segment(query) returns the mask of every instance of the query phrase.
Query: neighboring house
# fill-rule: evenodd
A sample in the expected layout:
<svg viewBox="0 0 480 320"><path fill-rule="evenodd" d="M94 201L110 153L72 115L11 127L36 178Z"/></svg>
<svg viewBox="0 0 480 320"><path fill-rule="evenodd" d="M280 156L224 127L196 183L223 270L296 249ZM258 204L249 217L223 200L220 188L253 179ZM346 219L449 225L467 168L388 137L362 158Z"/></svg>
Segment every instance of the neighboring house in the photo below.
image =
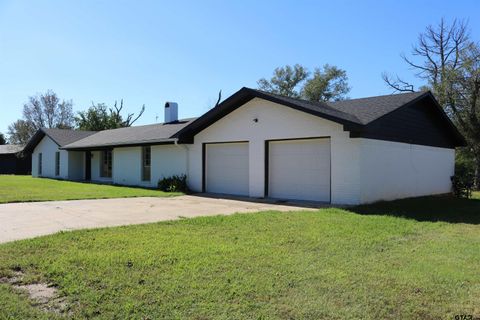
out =
<svg viewBox="0 0 480 320"><path fill-rule="evenodd" d="M177 104L167 102L165 110L166 123L102 131L61 146L62 151L76 159L75 166L68 164L73 174L64 177L71 179L106 181L119 184L156 187L159 179L176 174L187 174L189 187L194 191L255 197L318 201L339 204L355 204L425 195L449 193L451 189L450 177L454 174L455 147L466 145L463 138L430 93L409 93L324 103L315 103L276 95L248 88L243 88L197 119L177 120ZM35 168L39 152L46 153L41 140L29 144L33 152L32 164ZM33 176L40 175L34 169Z"/></svg>
<svg viewBox="0 0 480 320"><path fill-rule="evenodd" d="M31 174L31 155L27 153L23 153L23 146L19 145L0 145L0 174L9 174L24 175Z"/></svg>
<svg viewBox="0 0 480 320"><path fill-rule="evenodd" d="M95 133L90 131L81 131L62 129L52 129L42 128L36 132L25 147L25 151L32 154L31 160L32 176L37 177L44 177L75 180L84 180L84 152L70 152L59 148L87 137Z"/></svg>

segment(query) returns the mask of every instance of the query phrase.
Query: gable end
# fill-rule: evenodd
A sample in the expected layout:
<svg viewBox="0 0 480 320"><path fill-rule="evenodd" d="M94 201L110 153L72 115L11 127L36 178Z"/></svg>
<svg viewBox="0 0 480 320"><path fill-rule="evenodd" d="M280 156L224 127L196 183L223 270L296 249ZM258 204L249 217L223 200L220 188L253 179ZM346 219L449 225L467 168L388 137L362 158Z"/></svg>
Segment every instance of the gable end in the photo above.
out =
<svg viewBox="0 0 480 320"><path fill-rule="evenodd" d="M195 135L251 100L255 98L260 98L272 102L300 111L332 121L343 125L345 131L360 130L362 126L355 117L325 105L321 108L310 103L296 99L269 94L264 92L247 88L244 87L228 98L216 107L210 110L183 129L176 133L173 137L178 139L179 143L192 143Z"/></svg>
<svg viewBox="0 0 480 320"><path fill-rule="evenodd" d="M359 131L352 131L349 136L353 138L359 137L421 145L448 148L452 148L465 145L465 140L438 104L431 93L427 93L419 98L392 112L387 114L365 126L363 130Z"/></svg>

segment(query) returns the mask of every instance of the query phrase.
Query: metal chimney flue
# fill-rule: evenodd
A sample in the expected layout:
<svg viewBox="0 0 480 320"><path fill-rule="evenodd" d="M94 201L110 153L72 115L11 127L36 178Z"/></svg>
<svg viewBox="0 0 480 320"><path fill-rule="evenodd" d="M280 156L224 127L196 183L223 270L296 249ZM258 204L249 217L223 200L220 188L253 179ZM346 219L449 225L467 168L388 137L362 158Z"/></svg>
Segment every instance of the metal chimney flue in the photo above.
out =
<svg viewBox="0 0 480 320"><path fill-rule="evenodd" d="M165 123L173 122L178 121L178 104L174 102L166 102L165 105Z"/></svg>

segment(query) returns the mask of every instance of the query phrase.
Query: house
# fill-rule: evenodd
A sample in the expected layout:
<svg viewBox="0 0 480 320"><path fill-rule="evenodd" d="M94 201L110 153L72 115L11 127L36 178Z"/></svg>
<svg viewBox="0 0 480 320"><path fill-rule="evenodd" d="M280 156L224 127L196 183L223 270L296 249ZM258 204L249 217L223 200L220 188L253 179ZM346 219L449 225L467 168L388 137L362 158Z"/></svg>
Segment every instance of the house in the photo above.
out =
<svg viewBox="0 0 480 320"><path fill-rule="evenodd" d="M24 175L31 174L31 155L23 152L23 146L19 145L0 145L0 174L9 174Z"/></svg>
<svg viewBox="0 0 480 320"><path fill-rule="evenodd" d="M74 180L83 180L85 177L84 171L79 169L84 166L84 153L62 150L61 147L82 139L96 133L91 131L81 131L61 129L51 129L43 128L38 130L30 140L25 147L25 151L32 153L31 167L32 169L32 176Z"/></svg>
<svg viewBox="0 0 480 320"><path fill-rule="evenodd" d="M324 103L316 103L277 95L247 88L243 88L197 119L178 120L178 105L168 102L165 107L165 123L102 131L95 133L73 133L87 136L64 144L58 143L48 150L43 141L51 136L46 133L40 140L41 132L28 146L33 151L32 166L41 167L43 156L53 158L55 152L65 153L65 164L68 175L58 175L63 178L109 182L118 184L155 187L159 179L176 174L186 174L189 186L193 191L254 197L318 201L336 204L355 204L417 196L448 193L451 189L450 177L454 174L455 147L464 145L465 141L430 92L407 93ZM33 176L51 176L52 171L41 171L33 169Z"/></svg>

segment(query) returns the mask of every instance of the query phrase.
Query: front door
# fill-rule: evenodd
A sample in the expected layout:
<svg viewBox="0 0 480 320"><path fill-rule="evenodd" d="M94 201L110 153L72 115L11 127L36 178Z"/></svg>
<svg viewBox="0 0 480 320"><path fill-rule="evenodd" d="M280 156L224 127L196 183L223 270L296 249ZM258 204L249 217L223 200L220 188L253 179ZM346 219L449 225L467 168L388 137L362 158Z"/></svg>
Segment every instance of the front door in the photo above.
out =
<svg viewBox="0 0 480 320"><path fill-rule="evenodd" d="M86 181L90 181L91 179L91 156L92 156L90 151L87 151L85 154L85 179Z"/></svg>

